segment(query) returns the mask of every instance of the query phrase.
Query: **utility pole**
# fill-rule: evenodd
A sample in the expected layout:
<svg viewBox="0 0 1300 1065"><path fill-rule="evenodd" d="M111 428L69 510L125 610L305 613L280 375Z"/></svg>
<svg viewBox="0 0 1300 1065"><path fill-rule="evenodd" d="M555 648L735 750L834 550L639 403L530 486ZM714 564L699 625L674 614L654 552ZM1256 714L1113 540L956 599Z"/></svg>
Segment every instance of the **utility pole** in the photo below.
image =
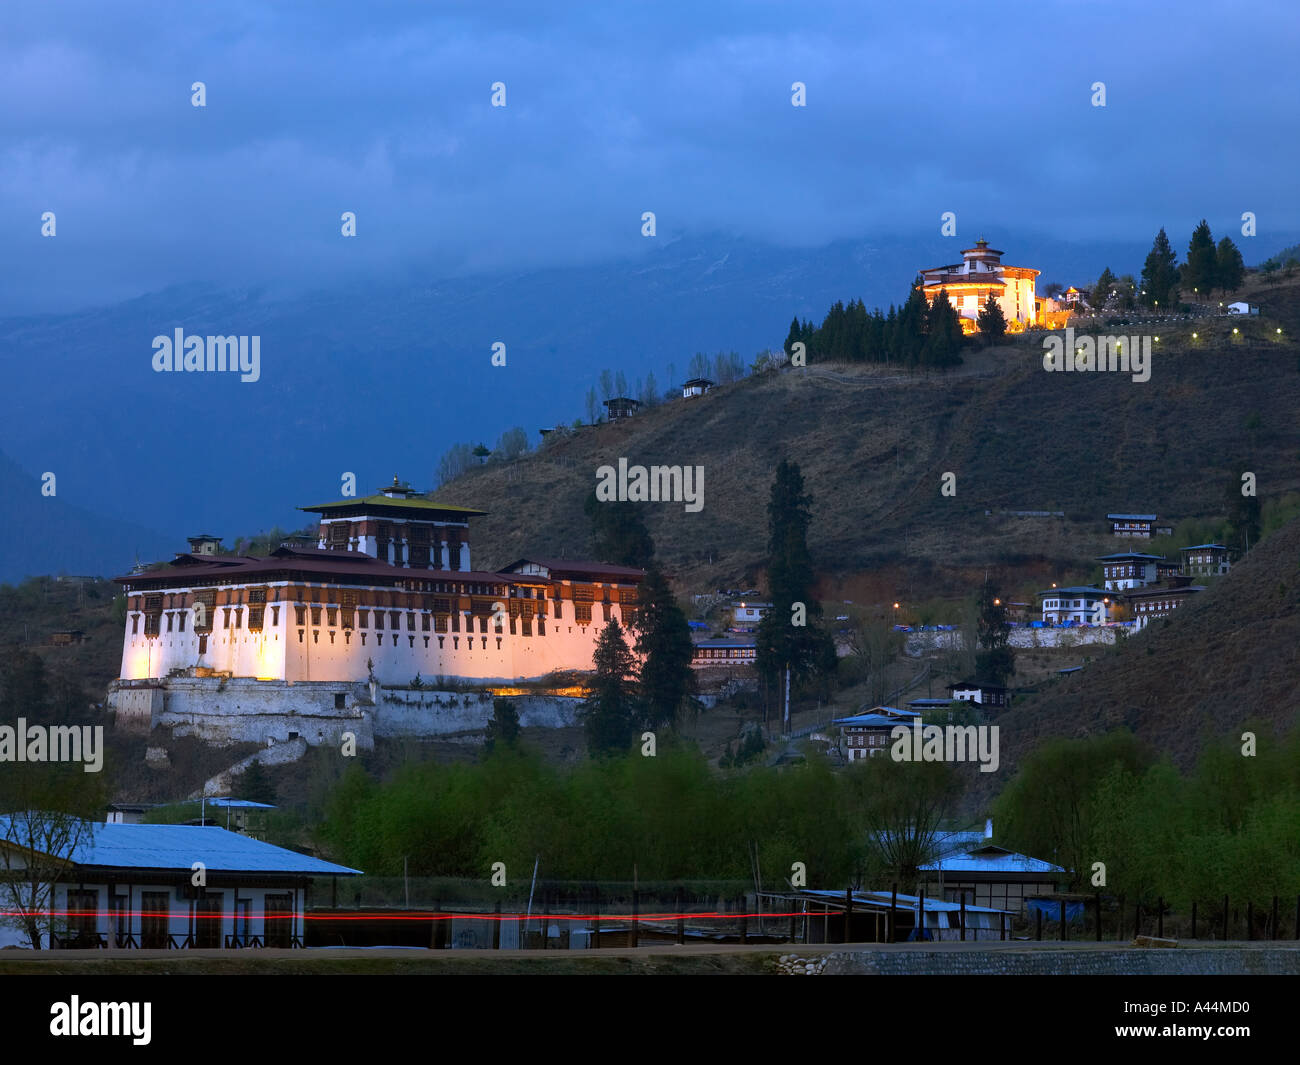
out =
<svg viewBox="0 0 1300 1065"><path fill-rule="evenodd" d="M788 663L785 672L784 699L784 731L788 735L790 731L790 668Z"/></svg>

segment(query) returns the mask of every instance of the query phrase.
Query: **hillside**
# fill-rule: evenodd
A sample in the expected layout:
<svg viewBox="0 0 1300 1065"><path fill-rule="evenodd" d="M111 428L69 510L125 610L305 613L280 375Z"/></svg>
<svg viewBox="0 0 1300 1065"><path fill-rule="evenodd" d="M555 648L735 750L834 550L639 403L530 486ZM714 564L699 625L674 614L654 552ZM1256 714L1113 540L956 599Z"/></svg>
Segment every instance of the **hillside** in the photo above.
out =
<svg viewBox="0 0 1300 1065"><path fill-rule="evenodd" d="M1295 725L1300 707L1300 519L1296 519L1262 542L1259 548L1186 606L1113 650L1102 653L1081 671L1051 683L1038 696L1024 700L1000 717L1003 781L1027 751L1048 737L1080 737L1125 726L1182 767L1190 764L1207 738L1239 734L1246 721L1263 721L1280 730Z"/></svg>
<svg viewBox="0 0 1300 1065"><path fill-rule="evenodd" d="M941 377L863 365L816 367L748 379L695 399L673 401L620 422L588 428L513 463L478 468L437 491L434 497L487 510L474 529L475 565L500 566L525 553L577 556L590 551L589 528L580 508L601 464L631 463L704 466L704 510L687 514L681 504L646 503L644 514L663 561L675 572L682 591L751 585L759 578L766 534L765 509L773 469L784 456L798 460L815 501L810 544L828 595L886 575L880 597L963 595L988 566L1014 582L1087 578L1092 556L1115 548L1101 525L1107 511L1154 510L1171 523L1223 514L1225 487L1250 469L1265 500L1300 489L1300 347L1292 339L1300 325L1300 285L1291 282L1250 297L1264 304L1264 315L1243 320L1153 325L1158 336L1149 382L1118 373L1049 373L1042 370L1042 338L1022 338L1003 347L969 353L964 367ZM1066 519L1001 517L1000 510L1065 511ZM956 474L956 497L939 495L944 471ZM1138 332L1137 323L1100 332ZM1238 325L1250 340L1230 335Z"/></svg>

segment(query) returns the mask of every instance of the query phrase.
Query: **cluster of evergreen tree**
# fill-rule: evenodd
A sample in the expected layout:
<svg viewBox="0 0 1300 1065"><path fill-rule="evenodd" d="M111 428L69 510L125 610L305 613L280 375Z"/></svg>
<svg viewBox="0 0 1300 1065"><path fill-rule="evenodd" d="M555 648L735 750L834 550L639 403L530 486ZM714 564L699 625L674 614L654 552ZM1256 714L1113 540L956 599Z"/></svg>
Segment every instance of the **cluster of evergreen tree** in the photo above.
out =
<svg viewBox="0 0 1300 1065"><path fill-rule="evenodd" d="M1208 298L1216 289L1229 294L1240 287L1245 275L1244 261L1239 250L1230 238L1225 236L1216 245L1207 222L1203 219L1194 230L1189 245L1187 260L1180 268L1165 230L1161 228L1144 263L1138 301L1148 308L1175 308L1180 296L1190 291L1199 298ZM1110 272L1107 268L1103 281Z"/></svg>
<svg viewBox="0 0 1300 1065"><path fill-rule="evenodd" d="M794 354L794 344L803 343L808 361L831 362L878 362L939 369L962 363L960 352L964 342L960 318L945 292L929 303L918 279L905 303L900 307L890 306L887 312L878 309L868 313L862 301L835 302L819 327L808 321L793 320L785 345L787 355Z"/></svg>

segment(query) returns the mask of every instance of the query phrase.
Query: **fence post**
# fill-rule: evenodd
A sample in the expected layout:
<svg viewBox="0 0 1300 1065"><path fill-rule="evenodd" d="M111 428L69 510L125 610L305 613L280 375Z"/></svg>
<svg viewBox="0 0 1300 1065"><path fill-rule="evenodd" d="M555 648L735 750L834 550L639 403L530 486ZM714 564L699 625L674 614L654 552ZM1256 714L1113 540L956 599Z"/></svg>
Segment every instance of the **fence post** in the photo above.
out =
<svg viewBox="0 0 1300 1065"><path fill-rule="evenodd" d="M893 882L891 886L891 900L887 941L891 943L896 940L896 916L897 894L897 883ZM1300 914L1300 896L1298 896L1297 907L1298 914ZM1300 938L1300 932L1298 932L1298 938Z"/></svg>
<svg viewBox="0 0 1300 1065"><path fill-rule="evenodd" d="M544 892L542 897L543 911L541 926L541 938L540 949L547 950L547 942L549 935L549 896Z"/></svg>
<svg viewBox="0 0 1300 1065"><path fill-rule="evenodd" d="M1164 910L1163 901L1163 897L1158 897L1157 924L1157 937L1162 938L1164 934L1163 925Z"/></svg>
<svg viewBox="0 0 1300 1065"><path fill-rule="evenodd" d="M1254 940L1253 917L1253 900L1248 900L1247 907L1247 916L1246 920L1247 926L1247 938L1252 941Z"/></svg>
<svg viewBox="0 0 1300 1065"><path fill-rule="evenodd" d="M1225 941L1229 939L1228 929L1229 925L1229 897L1226 893L1223 898L1223 938Z"/></svg>
<svg viewBox="0 0 1300 1065"><path fill-rule="evenodd" d="M677 913L677 941L678 945L683 945L685 941L684 898L683 889L679 886L676 891Z"/></svg>
<svg viewBox="0 0 1300 1065"><path fill-rule="evenodd" d="M845 914L844 937L843 942L847 944L851 941L851 926L853 911L853 906L852 887L846 888L845 897Z"/></svg>
<svg viewBox="0 0 1300 1065"><path fill-rule="evenodd" d="M1006 941L1006 915L1005 911L1000 911L999 915L1000 927L1000 941Z"/></svg>
<svg viewBox="0 0 1300 1065"><path fill-rule="evenodd" d="M1036 940L1041 942L1042 936L1042 916L1043 912L1041 907L1035 907L1036 923Z"/></svg>
<svg viewBox="0 0 1300 1065"><path fill-rule="evenodd" d="M639 931L639 891L634 889L632 893L632 919L629 931L629 945L634 948L638 947Z"/></svg>
<svg viewBox="0 0 1300 1065"><path fill-rule="evenodd" d="M492 942L492 949L497 950L501 949L501 901L498 899L495 904L494 910L495 914L495 919L493 923Z"/></svg>
<svg viewBox="0 0 1300 1065"><path fill-rule="evenodd" d="M960 901L959 921L960 927L960 940L964 942L966 937L966 898L965 891L962 889Z"/></svg>
<svg viewBox="0 0 1300 1065"><path fill-rule="evenodd" d="M1066 902L1063 898L1059 900L1060 920L1060 939L1064 942L1067 938L1067 922L1066 918L1067 914L1066 906Z"/></svg>
<svg viewBox="0 0 1300 1065"><path fill-rule="evenodd" d="M1195 940L1197 937L1197 901L1192 901L1191 918L1191 939Z"/></svg>
<svg viewBox="0 0 1300 1065"><path fill-rule="evenodd" d="M742 895L739 901L740 912L739 927L739 938L741 944L746 944L748 937L748 907L747 896Z"/></svg>
<svg viewBox="0 0 1300 1065"><path fill-rule="evenodd" d="M1094 892L1095 908L1095 941L1101 942L1103 938L1102 925L1102 916L1101 897L1100 892Z"/></svg>
<svg viewBox="0 0 1300 1065"><path fill-rule="evenodd" d="M1270 939L1275 940L1280 939L1278 924L1278 896L1274 895L1272 898L1272 905L1270 927Z"/></svg>
<svg viewBox="0 0 1300 1065"><path fill-rule="evenodd" d="M920 931L918 934L918 942L923 942L927 926L926 915L926 896L924 887L919 889L919 913Z"/></svg>

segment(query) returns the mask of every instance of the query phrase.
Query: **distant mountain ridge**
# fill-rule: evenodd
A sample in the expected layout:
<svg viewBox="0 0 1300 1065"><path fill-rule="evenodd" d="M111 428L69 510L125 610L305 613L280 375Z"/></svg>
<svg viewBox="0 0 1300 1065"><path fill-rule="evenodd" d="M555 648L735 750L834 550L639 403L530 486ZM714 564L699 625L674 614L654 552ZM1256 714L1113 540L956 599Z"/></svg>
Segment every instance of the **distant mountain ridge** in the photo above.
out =
<svg viewBox="0 0 1300 1065"><path fill-rule="evenodd" d="M454 442L494 442L503 430L521 424L536 444L536 430L581 416L584 396L604 368L623 371L630 383L652 370L663 390L682 382L694 351L737 350L748 364L759 350L781 346L793 315L820 321L833 301L861 298L870 306L901 302L918 268L952 261L980 232L942 239L936 225L933 237L842 240L822 247L788 248L720 235L647 239L645 254L613 262L497 275L411 282L410 275L325 291L299 292L269 288L219 290L191 283L114 305L69 314L0 318L0 355L7 369L5 453L29 476L56 470L62 500L116 522L167 529L168 551L197 529L232 537L272 527L302 525L294 506L337 493L344 473L373 490L397 472L420 488L431 487L439 456ZM1070 244L1025 233L987 232L1008 263L1042 268L1041 281L1088 283L1107 265L1118 272L1139 269L1150 241ZM154 373L151 341L180 327L189 335L260 336L261 377L243 384L235 374ZM64 539L49 550L19 538L3 567L10 574L41 572L85 547ZM492 344L507 345L506 367L491 365Z"/></svg>

